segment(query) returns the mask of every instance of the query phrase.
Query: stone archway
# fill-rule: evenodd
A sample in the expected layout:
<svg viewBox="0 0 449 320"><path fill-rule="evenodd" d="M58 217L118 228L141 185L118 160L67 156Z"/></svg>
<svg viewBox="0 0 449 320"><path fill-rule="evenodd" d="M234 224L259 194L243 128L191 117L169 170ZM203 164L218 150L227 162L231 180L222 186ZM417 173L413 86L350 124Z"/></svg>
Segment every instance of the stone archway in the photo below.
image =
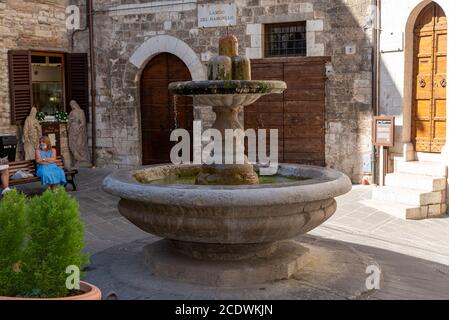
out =
<svg viewBox="0 0 449 320"><path fill-rule="evenodd" d="M196 54L186 43L179 39L168 35L161 35L149 39L138 48L129 60L130 63L141 71L152 58L161 53L170 53L182 60L189 70L193 80L205 80L205 70L203 65ZM137 75L136 81L137 80L140 75Z"/></svg>
<svg viewBox="0 0 449 320"><path fill-rule="evenodd" d="M404 157L406 161L412 161L416 160L416 152L413 140L413 119L414 92L415 81L416 83L415 74L414 62L415 58L415 27L417 20L424 9L433 2L439 5L447 16L449 5L447 2L439 0L423 0L410 13L405 28L405 57L404 80L403 107L403 133ZM442 158L444 162L449 163L449 147L447 143L442 152L443 156ZM446 98L446 114L449 115L449 100ZM449 130L446 130L446 141L449 141ZM447 64L446 70L449 70L449 61ZM449 42L447 46L449 53ZM449 97L449 89L447 94Z"/></svg>
<svg viewBox="0 0 449 320"><path fill-rule="evenodd" d="M132 101L132 105L136 108L134 123L136 128L139 128L139 135L138 154L140 164L143 164L143 141L141 100L140 83L142 74L145 68L152 59L158 55L164 53L172 54L181 60L190 72L192 80L206 80L206 72L205 67L195 52L183 41L170 35L160 35L149 39L139 46L129 59L125 67L123 78L123 87L127 88L127 93Z"/></svg>

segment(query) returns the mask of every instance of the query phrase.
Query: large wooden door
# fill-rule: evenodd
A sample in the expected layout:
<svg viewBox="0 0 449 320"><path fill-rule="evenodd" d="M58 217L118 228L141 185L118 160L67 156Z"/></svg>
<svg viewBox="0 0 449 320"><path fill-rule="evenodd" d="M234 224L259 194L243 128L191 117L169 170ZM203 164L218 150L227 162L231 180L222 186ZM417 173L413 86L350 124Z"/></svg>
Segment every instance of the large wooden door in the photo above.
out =
<svg viewBox="0 0 449 320"><path fill-rule="evenodd" d="M259 80L281 80L287 82L288 88L283 95L268 95L252 105L245 108L245 128L262 129L278 129L279 135L279 162L306 164L325 166L325 86L326 82L325 65L329 58L305 58L276 58L252 60L252 78Z"/></svg>
<svg viewBox="0 0 449 320"><path fill-rule="evenodd" d="M413 133L416 152L423 152L440 153L446 142L446 111L447 61L447 20L441 7L437 4L433 2L426 7L421 13L417 20L415 27L415 76L413 116Z"/></svg>
<svg viewBox="0 0 449 320"><path fill-rule="evenodd" d="M169 83L180 81L191 81L191 76L189 70L183 62L177 56L167 53L163 53L153 58L147 65L142 73L140 87L141 111L142 145L143 156L142 159L143 165L163 163L169 163L171 149L175 143L170 142L170 135L173 130L177 128L183 128L191 131L193 126L193 105L192 98L186 97L175 97L169 94L168 89Z"/></svg>

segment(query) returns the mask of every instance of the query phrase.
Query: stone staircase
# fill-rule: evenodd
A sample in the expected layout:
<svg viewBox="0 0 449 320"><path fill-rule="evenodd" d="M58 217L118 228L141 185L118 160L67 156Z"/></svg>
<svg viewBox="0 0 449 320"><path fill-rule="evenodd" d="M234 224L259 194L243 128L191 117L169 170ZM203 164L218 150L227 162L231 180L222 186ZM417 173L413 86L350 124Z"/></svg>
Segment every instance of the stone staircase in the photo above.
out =
<svg viewBox="0 0 449 320"><path fill-rule="evenodd" d="M395 172L387 175L385 181L385 187L378 187L373 190L372 199L364 202L364 204L402 219L408 219L417 220L437 217L445 214L447 210L446 200L448 168L440 162L430 161L418 161L406 162L400 157L395 160Z"/></svg>

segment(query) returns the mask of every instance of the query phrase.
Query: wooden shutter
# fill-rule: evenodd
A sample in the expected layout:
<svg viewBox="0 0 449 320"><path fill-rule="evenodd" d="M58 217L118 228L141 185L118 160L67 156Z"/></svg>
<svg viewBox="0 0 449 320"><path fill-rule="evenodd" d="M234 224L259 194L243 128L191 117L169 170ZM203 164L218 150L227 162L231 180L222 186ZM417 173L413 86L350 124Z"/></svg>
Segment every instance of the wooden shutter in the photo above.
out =
<svg viewBox="0 0 449 320"><path fill-rule="evenodd" d="M11 121L12 125L18 125L23 124L26 118L29 114L32 106L32 91L31 68L31 56L30 51L22 50L14 50L8 52L9 71L10 91Z"/></svg>
<svg viewBox="0 0 449 320"><path fill-rule="evenodd" d="M88 57L86 53L68 53L66 56L66 96L67 108L70 112L69 102L74 100L78 103L85 113L88 121L90 120L89 113L89 102L88 79Z"/></svg>

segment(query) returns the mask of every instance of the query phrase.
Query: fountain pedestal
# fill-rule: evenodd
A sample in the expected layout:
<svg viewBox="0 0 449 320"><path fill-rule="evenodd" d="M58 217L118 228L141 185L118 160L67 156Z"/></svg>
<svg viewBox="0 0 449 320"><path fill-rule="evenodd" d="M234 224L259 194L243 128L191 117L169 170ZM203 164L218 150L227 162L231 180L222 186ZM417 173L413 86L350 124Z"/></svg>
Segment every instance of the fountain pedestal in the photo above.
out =
<svg viewBox="0 0 449 320"><path fill-rule="evenodd" d="M190 245L184 244L182 250L176 247L169 240L164 240L145 247L144 252L145 262L153 274L163 278L180 280L191 283L208 286L227 287L235 287L262 284L272 281L289 279L309 262L309 250L293 241L287 241L270 245L264 254L259 255L257 250L252 251L257 245L245 247L243 251L237 246L218 246L220 252L210 252L211 248L206 245L192 244L191 251L186 251Z"/></svg>
<svg viewBox="0 0 449 320"><path fill-rule="evenodd" d="M222 159L223 163L228 159L232 160L230 165L223 164L205 165L197 177L196 182L197 185L254 185L259 183L259 179L254 169L253 165L249 163L248 158L245 154L244 138L232 137L233 148L226 148L226 144L225 140L226 134L226 130L239 130L242 134L244 131L244 127L239 120L239 113L244 107L236 105L228 107L214 107L213 109L216 114L216 120L212 128L221 133L222 140L220 142L222 149ZM239 157L243 160L241 164L236 164Z"/></svg>

